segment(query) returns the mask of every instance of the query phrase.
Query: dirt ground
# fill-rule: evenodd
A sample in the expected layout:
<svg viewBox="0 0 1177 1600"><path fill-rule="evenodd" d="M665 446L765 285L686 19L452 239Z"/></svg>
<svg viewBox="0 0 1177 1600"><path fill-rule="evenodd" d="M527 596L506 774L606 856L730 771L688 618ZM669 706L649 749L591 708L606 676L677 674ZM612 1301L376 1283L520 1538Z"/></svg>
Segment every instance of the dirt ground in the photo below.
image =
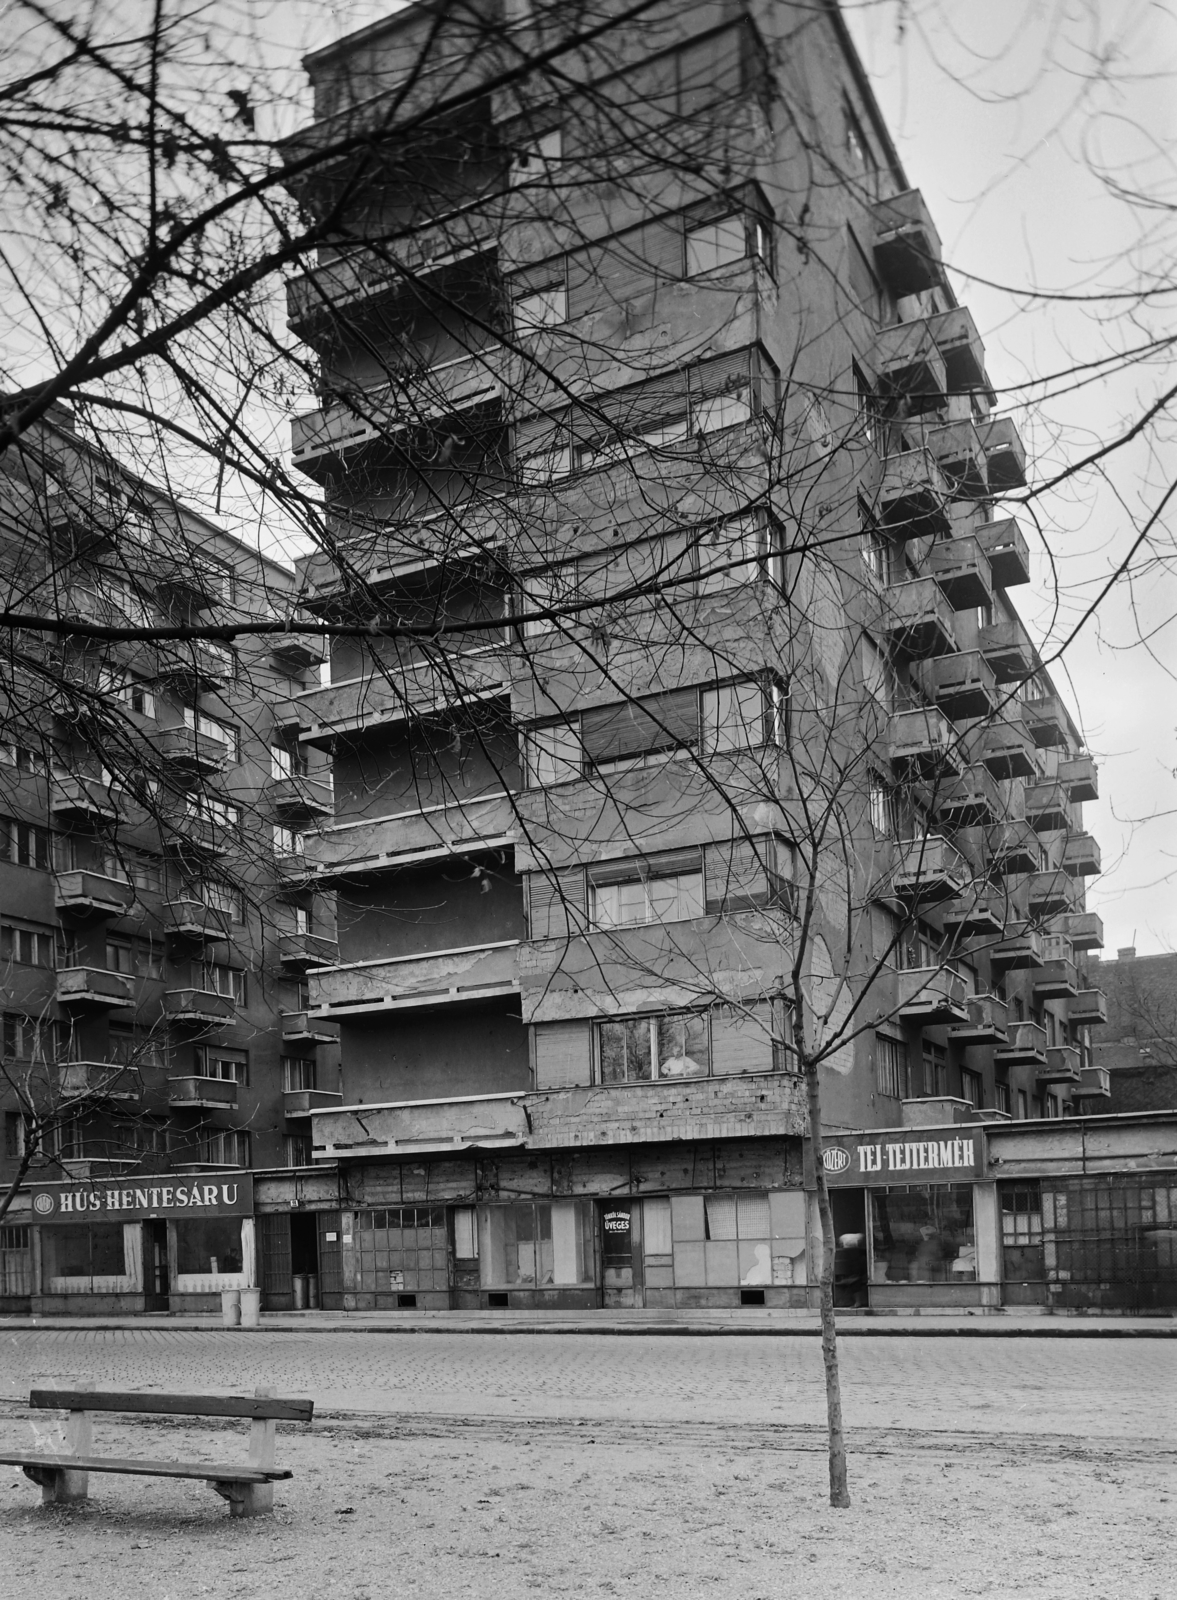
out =
<svg viewBox="0 0 1177 1600"><path fill-rule="evenodd" d="M16 1469L0 1468L0 1597L10 1600L190 1600L194 1597L337 1596L344 1600L432 1600L596 1594L754 1600L957 1600L964 1595L1171 1600L1177 1591L1177 1453L1151 1441L861 1431L852 1438L852 1509L835 1513L826 1504L824 1445L813 1428L706 1424L405 1417L317 1419L309 1428L279 1425L278 1461L296 1474L276 1488L274 1517L231 1522L226 1505L201 1483L92 1476L90 1502L78 1508L40 1507L40 1491ZM97 1453L217 1460L245 1459L247 1424L190 1425L162 1419L125 1424L99 1416L94 1423ZM12 1405L0 1413L0 1440L33 1443L31 1414ZM36 1421L42 1449L52 1446L45 1414Z"/></svg>

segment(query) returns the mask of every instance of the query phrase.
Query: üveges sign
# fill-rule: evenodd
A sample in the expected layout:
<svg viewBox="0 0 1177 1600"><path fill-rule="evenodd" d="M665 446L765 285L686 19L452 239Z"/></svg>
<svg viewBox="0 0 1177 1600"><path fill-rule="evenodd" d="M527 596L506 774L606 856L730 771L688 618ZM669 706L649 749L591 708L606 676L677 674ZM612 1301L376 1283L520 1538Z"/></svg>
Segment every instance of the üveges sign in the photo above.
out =
<svg viewBox="0 0 1177 1600"><path fill-rule="evenodd" d="M253 1183L251 1174L193 1174L187 1177L163 1176L134 1180L98 1180L81 1184L36 1185L31 1192L32 1221L40 1224L123 1221L157 1218L200 1218L214 1216L247 1216L253 1214Z"/></svg>
<svg viewBox="0 0 1177 1600"><path fill-rule="evenodd" d="M983 1129L958 1125L954 1127L859 1133L835 1136L823 1142L822 1162L828 1185L896 1185L977 1181L985 1176L986 1166Z"/></svg>

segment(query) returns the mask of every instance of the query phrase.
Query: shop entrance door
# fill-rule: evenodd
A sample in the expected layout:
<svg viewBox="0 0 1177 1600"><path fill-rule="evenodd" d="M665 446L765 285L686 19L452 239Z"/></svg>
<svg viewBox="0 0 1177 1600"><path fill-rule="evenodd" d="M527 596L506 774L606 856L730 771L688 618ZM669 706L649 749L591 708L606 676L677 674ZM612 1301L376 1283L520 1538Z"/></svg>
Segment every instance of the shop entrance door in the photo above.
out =
<svg viewBox="0 0 1177 1600"><path fill-rule="evenodd" d="M147 1220L143 1225L144 1276L145 1310L151 1312L167 1312L170 1306L169 1293L168 1227L166 1220Z"/></svg>
<svg viewBox="0 0 1177 1600"><path fill-rule="evenodd" d="M338 1211L316 1213L320 1305L327 1309L343 1309L344 1286L341 1235L343 1215ZM347 1215L348 1232L350 1236L353 1217L350 1211Z"/></svg>
<svg viewBox="0 0 1177 1600"><path fill-rule="evenodd" d="M262 1213L258 1218L261 1245L262 1309L268 1311L287 1311L293 1308L291 1253L291 1218L289 1213Z"/></svg>
<svg viewBox="0 0 1177 1600"><path fill-rule="evenodd" d="M866 1307L868 1302L867 1214L865 1189L831 1188L829 1192L836 1242L834 1280L834 1305L843 1308Z"/></svg>
<svg viewBox="0 0 1177 1600"><path fill-rule="evenodd" d="M293 1305L294 1310L318 1309L320 1304L318 1229L318 1219L315 1213L295 1213L290 1216L290 1235Z"/></svg>
<svg viewBox="0 0 1177 1600"><path fill-rule="evenodd" d="M603 1203L600 1209L602 1236L603 1301L604 1307L633 1307L635 1302L634 1245L633 1227L635 1207L628 1201Z"/></svg>

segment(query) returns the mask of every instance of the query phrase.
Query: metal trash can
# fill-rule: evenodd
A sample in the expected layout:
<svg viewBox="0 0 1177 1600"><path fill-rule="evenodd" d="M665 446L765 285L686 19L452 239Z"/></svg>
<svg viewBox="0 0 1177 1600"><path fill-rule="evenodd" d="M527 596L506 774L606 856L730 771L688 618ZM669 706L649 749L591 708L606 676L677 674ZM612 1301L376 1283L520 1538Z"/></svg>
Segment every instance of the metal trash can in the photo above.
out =
<svg viewBox="0 0 1177 1600"><path fill-rule="evenodd" d="M256 1328L260 1326L260 1304L261 1292L259 1288L244 1288L240 1291L241 1323L242 1328Z"/></svg>
<svg viewBox="0 0 1177 1600"><path fill-rule="evenodd" d="M293 1309L299 1311L307 1309L308 1301L308 1279L306 1274L296 1274L292 1276L293 1299Z"/></svg>
<svg viewBox="0 0 1177 1600"><path fill-rule="evenodd" d="M319 1309L320 1304L319 1293L319 1279L317 1273L307 1275L307 1305L309 1309Z"/></svg>
<svg viewBox="0 0 1177 1600"><path fill-rule="evenodd" d="M222 1290L221 1294L223 1327L234 1328L241 1325L241 1292L237 1290Z"/></svg>

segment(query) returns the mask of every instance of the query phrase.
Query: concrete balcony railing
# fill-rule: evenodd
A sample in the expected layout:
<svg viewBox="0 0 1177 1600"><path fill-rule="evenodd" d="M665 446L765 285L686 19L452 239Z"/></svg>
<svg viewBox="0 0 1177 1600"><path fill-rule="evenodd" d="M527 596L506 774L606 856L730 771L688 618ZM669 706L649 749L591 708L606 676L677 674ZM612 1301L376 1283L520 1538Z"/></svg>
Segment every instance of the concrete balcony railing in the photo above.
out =
<svg viewBox="0 0 1177 1600"><path fill-rule="evenodd" d="M1067 829L1071 821L1070 801L1068 788L1056 778L1047 778L1024 785L1023 796L1026 819L1038 832L1054 832Z"/></svg>
<svg viewBox="0 0 1177 1600"><path fill-rule="evenodd" d="M993 598L993 582L988 558L973 535L936 542L929 553L926 564L929 572L942 590L954 611L970 610L991 605Z"/></svg>
<svg viewBox="0 0 1177 1600"><path fill-rule="evenodd" d="M169 1020L175 1023L202 1026L216 1026L233 1022L236 1017L235 1007L231 999L218 993L194 988L167 991L164 996L164 1011Z"/></svg>
<svg viewBox="0 0 1177 1600"><path fill-rule="evenodd" d="M518 825L511 796L502 792L360 822L342 822L304 836L306 867L316 881L390 871L416 860L477 853L490 849L508 849L514 842Z"/></svg>
<svg viewBox="0 0 1177 1600"><path fill-rule="evenodd" d="M266 783L265 796L274 815L282 820L295 822L332 817L334 810L333 786L328 782L305 775L292 775L280 778L272 778Z"/></svg>
<svg viewBox="0 0 1177 1600"><path fill-rule="evenodd" d="M1058 763L1057 780L1066 786L1071 803L1082 803L1098 799L1097 767L1093 759L1086 754Z"/></svg>
<svg viewBox="0 0 1177 1600"><path fill-rule="evenodd" d="M1068 1022L1084 1025L1106 1025L1108 1012L1106 996L1104 992L1096 988L1078 990L1068 1006Z"/></svg>
<svg viewBox="0 0 1177 1600"><path fill-rule="evenodd" d="M937 820L955 827L976 827L993 823L1005 814L1006 803L997 782L982 764L970 767L958 777L942 782L929 798L933 813Z"/></svg>
<svg viewBox="0 0 1177 1600"><path fill-rule="evenodd" d="M985 842L987 859L994 869L1005 875L1021 875L1037 871L1042 863L1043 855L1041 843L1033 827L1024 819L1010 819L995 824L986 830Z"/></svg>
<svg viewBox="0 0 1177 1600"><path fill-rule="evenodd" d="M56 975L56 996L59 1003L69 1007L85 1007L99 1009L124 1009L134 1005L132 979L127 975L91 967L58 968Z"/></svg>
<svg viewBox="0 0 1177 1600"><path fill-rule="evenodd" d="M197 1075L187 1075L169 1078L168 1102L171 1107L186 1107L235 1110L238 1104L238 1085L235 1081Z"/></svg>
<svg viewBox="0 0 1177 1600"><path fill-rule="evenodd" d="M141 1098L141 1084L137 1073L123 1064L103 1061L79 1061L62 1064L59 1069L59 1090L63 1100L79 1100L135 1102Z"/></svg>
<svg viewBox="0 0 1177 1600"><path fill-rule="evenodd" d="M988 404L994 404L995 400L985 367L984 348L971 314L966 307L956 307L928 318L926 325L944 361L947 375L947 392L953 394L981 393Z"/></svg>
<svg viewBox="0 0 1177 1600"><path fill-rule="evenodd" d="M1042 935L1033 929L1024 926L1012 928L1005 938L989 950L991 967L995 973L1010 971L1031 971L1042 966Z"/></svg>
<svg viewBox="0 0 1177 1600"><path fill-rule="evenodd" d="M990 492L995 495L1001 495L1026 486L1026 454L1015 423L1008 417L992 417L978 422L977 427L985 458L987 483Z"/></svg>
<svg viewBox="0 0 1177 1600"><path fill-rule="evenodd" d="M50 782L48 803L50 815L54 820L68 823L107 824L118 820L118 808L111 790L100 779L72 774L54 775Z"/></svg>
<svg viewBox="0 0 1177 1600"><path fill-rule="evenodd" d="M994 720L979 730L979 735L970 740L971 751L995 778L1005 781L1017 778L1025 779L1035 775L1038 771L1034 744L1024 723L1016 708L1011 706L1002 711Z"/></svg>
<svg viewBox="0 0 1177 1600"><path fill-rule="evenodd" d="M889 754L893 765L928 778L943 780L960 774L966 764L958 745L956 731L952 724L938 708L917 708L895 713L890 721Z"/></svg>
<svg viewBox="0 0 1177 1600"><path fill-rule="evenodd" d="M1111 1075L1108 1068L1101 1066L1080 1067L1078 1085L1074 1091L1077 1096L1096 1098L1111 1098Z"/></svg>
<svg viewBox="0 0 1177 1600"><path fill-rule="evenodd" d="M177 599L193 611L206 611L225 600L228 575L227 569L203 557L195 550L184 547L182 539L175 538L170 546L155 550L151 560L152 576L158 589L171 599Z"/></svg>
<svg viewBox="0 0 1177 1600"><path fill-rule="evenodd" d="M1052 1046L1045 1050L1045 1066L1040 1068L1036 1076L1038 1083L1047 1086L1078 1085L1080 1081L1080 1051L1072 1046Z"/></svg>
<svg viewBox="0 0 1177 1600"><path fill-rule="evenodd" d="M283 672L301 675L321 665L327 658L326 646L314 635L294 632L284 635L271 636L270 652Z"/></svg>
<svg viewBox="0 0 1177 1600"><path fill-rule="evenodd" d="M1039 666L1038 654L1020 621L1004 616L979 628L979 645L993 669L999 684L1029 677Z"/></svg>
<svg viewBox="0 0 1177 1600"><path fill-rule="evenodd" d="M946 482L952 499L973 501L985 498L987 491L984 450L975 424L971 419L951 422L927 430L925 437L926 447L935 457Z"/></svg>
<svg viewBox="0 0 1177 1600"><path fill-rule="evenodd" d="M992 994L968 996L967 1003L968 1020L952 1025L949 1030L949 1041L963 1045L1004 1044L1008 1037L1008 1005Z"/></svg>
<svg viewBox="0 0 1177 1600"><path fill-rule="evenodd" d="M967 1017L967 994L964 982L956 973L941 967L902 969L896 974L897 1014L903 1021L924 1026L936 1026L952 1023L963 1023Z"/></svg>
<svg viewBox="0 0 1177 1600"><path fill-rule="evenodd" d="M1089 834L1081 833L1071 835L1064 844L1061 863L1063 870L1073 877L1082 877L1099 875L1101 871L1101 854L1098 842Z"/></svg>
<svg viewBox="0 0 1177 1600"><path fill-rule="evenodd" d="M281 1018L281 1040L284 1045L297 1046L339 1044L339 1024L313 1017L307 1011L282 1013Z"/></svg>
<svg viewBox="0 0 1177 1600"><path fill-rule="evenodd" d="M126 915L135 903L136 893L134 886L124 880L86 871L61 872L55 877L54 900L58 911L78 917L96 918Z"/></svg>
<svg viewBox="0 0 1177 1600"><path fill-rule="evenodd" d="M342 1094L338 1092L315 1089L284 1090L284 1115L287 1121L307 1119L315 1112L334 1109L342 1105Z"/></svg>
<svg viewBox="0 0 1177 1600"><path fill-rule="evenodd" d="M954 722L989 717L998 703L999 693L993 673L988 663L978 651L967 651L943 656L918 664L915 674L923 692Z"/></svg>
<svg viewBox="0 0 1177 1600"><path fill-rule="evenodd" d="M190 640L170 642L160 646L156 675L186 698L203 693L213 693L223 690L235 676L235 659L231 650L212 641Z"/></svg>
<svg viewBox="0 0 1177 1600"><path fill-rule="evenodd" d="M974 536L980 550L988 557L993 583L1002 588L1018 586L1030 582L1028 546L1016 520L1011 517L976 527Z"/></svg>
<svg viewBox="0 0 1177 1600"><path fill-rule="evenodd" d="M185 725L160 729L154 744L158 753L163 759L185 771L200 775L212 775L222 772L228 763L230 751L226 742L200 734Z"/></svg>
<svg viewBox="0 0 1177 1600"><path fill-rule="evenodd" d="M532 1131L526 1141L527 1149L566 1149L574 1143L604 1145L740 1138L752 1133L793 1138L805 1130L805 1088L801 1076L785 1073L766 1073L726 1077L564 1088L534 1092L525 1100Z"/></svg>
<svg viewBox="0 0 1177 1600"><path fill-rule="evenodd" d="M941 241L919 190L909 190L878 203L871 209L875 232L874 252L876 266L883 281L895 297L904 297L923 292L942 283L944 279Z"/></svg>
<svg viewBox="0 0 1177 1600"><path fill-rule="evenodd" d="M1017 913L1002 889L983 889L951 901L943 908L943 920L946 931L951 930L961 937L993 939L1003 932L1008 922L1017 919Z"/></svg>
<svg viewBox="0 0 1177 1600"><path fill-rule="evenodd" d="M968 863L956 848L941 836L928 836L922 838L897 842L894 847L895 866L891 876L892 889L898 898L928 905L959 896L972 877Z"/></svg>
<svg viewBox="0 0 1177 1600"><path fill-rule="evenodd" d="M439 1153L519 1148L528 1142L528 1117L523 1105L526 1097L522 1092L415 1102L403 1102L312 1110L312 1153L315 1160L367 1160L382 1155Z"/></svg>
<svg viewBox="0 0 1177 1600"><path fill-rule="evenodd" d="M1071 999L1076 995L1078 987L1078 976L1069 941L1057 936L1047 936L1043 942L1044 961L1042 966L1034 971L1032 977L1032 992L1036 1001L1051 999Z"/></svg>
<svg viewBox="0 0 1177 1600"><path fill-rule="evenodd" d="M1103 926L1101 918L1094 912L1083 911L1066 913L1061 918L1058 925L1070 940L1075 952L1086 952L1101 949L1103 945Z"/></svg>
<svg viewBox="0 0 1177 1600"><path fill-rule="evenodd" d="M1000 1066L1029 1066L1046 1067L1046 1033L1044 1027L1032 1022L1020 1021L1009 1023L1006 1043L997 1046L994 1051L994 1064Z"/></svg>
<svg viewBox="0 0 1177 1600"><path fill-rule="evenodd" d="M928 576L888 587L883 596L882 632L894 648L915 659L942 656L957 649L952 608L938 584Z"/></svg>
<svg viewBox="0 0 1177 1600"><path fill-rule="evenodd" d="M211 941L229 938L230 924L226 914L215 910L201 901L190 898L182 898L166 903L163 909L165 933L170 937L195 941Z"/></svg>
<svg viewBox="0 0 1177 1600"><path fill-rule="evenodd" d="M925 449L915 449L886 457L879 497L883 522L894 537L903 540L939 537L950 531L951 523L948 508L951 497L950 488L933 455Z"/></svg>
<svg viewBox="0 0 1177 1600"><path fill-rule="evenodd" d="M509 693L510 660L502 653L473 652L428 662L414 662L401 669L395 666L341 683L304 692L293 700L298 713L300 741L328 749L338 735L359 733L402 724L424 716L436 716L463 710Z"/></svg>
<svg viewBox="0 0 1177 1600"><path fill-rule="evenodd" d="M948 391L948 380L945 360L927 321L921 319L887 326L877 332L872 353L873 364L878 378L878 393L888 401L906 400L910 415L942 405Z"/></svg>
<svg viewBox="0 0 1177 1600"><path fill-rule="evenodd" d="M1028 911L1032 917L1051 917L1075 910L1083 889L1071 876L1061 869L1042 871L1028 875L1025 884Z"/></svg>
<svg viewBox="0 0 1177 1600"><path fill-rule="evenodd" d="M1059 696L1050 695L1027 700L1022 703L1022 713L1027 727L1038 748L1065 748L1078 742L1071 720Z"/></svg>
<svg viewBox="0 0 1177 1600"><path fill-rule="evenodd" d="M279 961L284 972L302 974L314 968L327 965L338 960L338 946L335 940L308 933L293 932L282 934L279 939Z"/></svg>
<svg viewBox="0 0 1177 1600"><path fill-rule="evenodd" d="M443 1004L466 1003L509 997L519 992L516 953L520 940L507 941L324 969L311 974L311 1016L315 1019L368 1014Z"/></svg>

